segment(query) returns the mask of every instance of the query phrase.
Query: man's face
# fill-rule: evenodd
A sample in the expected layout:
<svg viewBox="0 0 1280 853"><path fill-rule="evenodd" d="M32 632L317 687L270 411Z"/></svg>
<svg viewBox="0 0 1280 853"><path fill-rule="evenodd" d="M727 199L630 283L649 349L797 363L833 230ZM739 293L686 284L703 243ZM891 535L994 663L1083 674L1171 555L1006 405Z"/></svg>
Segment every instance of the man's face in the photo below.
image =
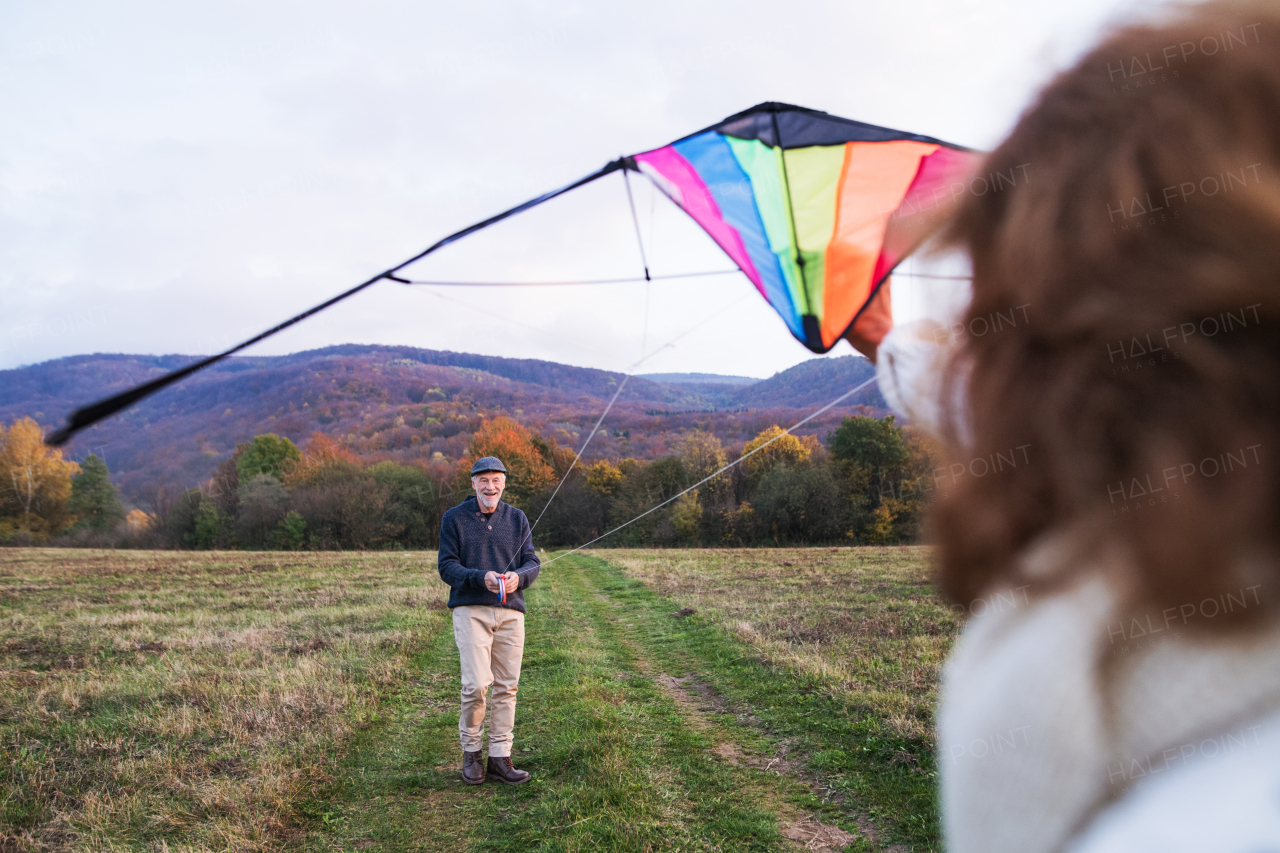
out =
<svg viewBox="0 0 1280 853"><path fill-rule="evenodd" d="M476 492L479 503L485 511L490 511L496 508L505 487L505 474L500 472L483 472L472 477L472 485Z"/></svg>

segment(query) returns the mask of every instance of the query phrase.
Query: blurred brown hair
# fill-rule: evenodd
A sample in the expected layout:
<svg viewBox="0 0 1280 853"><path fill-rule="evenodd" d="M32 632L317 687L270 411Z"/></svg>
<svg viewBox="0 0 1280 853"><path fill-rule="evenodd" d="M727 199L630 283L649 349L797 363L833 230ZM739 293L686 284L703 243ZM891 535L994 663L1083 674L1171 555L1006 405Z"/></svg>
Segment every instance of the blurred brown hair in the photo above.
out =
<svg viewBox="0 0 1280 853"><path fill-rule="evenodd" d="M966 387L959 428L949 437L952 458L960 464L1026 446L1027 462L992 475L961 477L935 508L943 590L960 603L1017 578L1017 556L1043 534L1062 531L1081 549L1074 566L1081 570L1107 546L1120 546L1126 575L1118 579L1143 606L1175 607L1261 583L1275 598L1280 532L1280 221L1280 9L1269 3L1218 3L1176 10L1163 21L1123 28L1051 83L983 167L990 175L1020 173L1028 179L965 199L948 237L971 254L975 279L965 327L987 330L973 321L1023 305L1028 321L965 338L947 378Z"/></svg>

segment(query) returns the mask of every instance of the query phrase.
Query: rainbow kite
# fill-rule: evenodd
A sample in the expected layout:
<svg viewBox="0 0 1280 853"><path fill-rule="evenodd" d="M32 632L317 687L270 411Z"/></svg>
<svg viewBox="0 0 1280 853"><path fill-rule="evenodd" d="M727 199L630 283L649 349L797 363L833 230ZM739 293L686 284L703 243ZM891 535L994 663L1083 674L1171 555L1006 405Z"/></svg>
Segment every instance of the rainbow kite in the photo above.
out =
<svg viewBox="0 0 1280 853"><path fill-rule="evenodd" d="M629 158L710 235L776 310L795 337L816 353L829 351L846 332L892 270L914 246L885 240L892 215L918 214L925 218L952 197L956 179L972 165L974 153L929 137L878 127L787 104L763 103L666 146Z"/></svg>
<svg viewBox="0 0 1280 853"><path fill-rule="evenodd" d="M758 105L661 148L618 159L579 180L449 235L411 258L231 348L74 411L65 426L46 437L47 444L62 445L77 432L187 376L260 341L384 279L413 284L396 274L427 255L482 229L616 171L644 173L712 237L780 315L794 336L816 353L829 351L853 326L897 264L935 227L967 185L963 179L977 158L972 151L924 136L874 126L787 104L769 102Z"/></svg>

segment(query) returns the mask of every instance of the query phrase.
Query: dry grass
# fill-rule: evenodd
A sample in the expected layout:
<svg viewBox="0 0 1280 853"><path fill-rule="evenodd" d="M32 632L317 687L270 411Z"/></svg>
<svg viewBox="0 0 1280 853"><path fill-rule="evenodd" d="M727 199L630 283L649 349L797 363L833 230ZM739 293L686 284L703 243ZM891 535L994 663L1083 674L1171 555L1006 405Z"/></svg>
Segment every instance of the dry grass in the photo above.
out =
<svg viewBox="0 0 1280 853"><path fill-rule="evenodd" d="M17 549L0 551L0 851L149 849L174 851L278 849L292 839L331 786L343 745L356 728L376 722L381 697L407 675L406 656L422 642L428 610L440 608L446 588L435 578L433 554L324 554L100 552Z"/></svg>
<svg viewBox="0 0 1280 853"><path fill-rule="evenodd" d="M750 697L738 679L758 679L756 654L788 671L747 702L799 745L829 786L857 778L856 798L906 840L933 845L932 780L910 766L931 734L936 670L958 626L927 585L925 549L823 549L744 551L606 551L610 566L581 556L550 566L531 591L530 637L521 689L520 760L536 773L536 785L464 790L457 776L457 660L432 553L197 553L0 550L0 851L254 851L304 849L730 849L772 850L790 836L812 846L839 846L844 836L819 837L828 823L852 833L858 821L774 773L745 785L742 776L777 757L761 733L706 698L708 728L691 725L651 679L688 670L695 688L714 683ZM864 709L912 742L902 759L844 748L874 741L858 719L811 727L803 701L818 690ZM788 790L819 817L798 822Z"/></svg>
<svg viewBox="0 0 1280 853"><path fill-rule="evenodd" d="M663 595L723 626L769 661L802 676L811 676L836 698L867 709L902 737L933 743L933 714L939 668L950 648L960 623L930 588L928 569L929 549L922 547L705 550L614 550L595 552Z"/></svg>

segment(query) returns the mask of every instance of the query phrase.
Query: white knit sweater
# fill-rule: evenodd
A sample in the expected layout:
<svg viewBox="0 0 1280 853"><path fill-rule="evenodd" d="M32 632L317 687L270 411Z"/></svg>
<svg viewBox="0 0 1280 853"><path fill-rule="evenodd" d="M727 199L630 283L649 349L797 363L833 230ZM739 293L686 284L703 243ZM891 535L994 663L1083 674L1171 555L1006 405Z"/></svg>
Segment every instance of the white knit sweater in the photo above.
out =
<svg viewBox="0 0 1280 853"><path fill-rule="evenodd" d="M1128 822L1127 836L1150 838L1181 809L1164 782L1213 778L1201 768L1225 759L1271 776L1265 795L1273 805L1270 817L1255 812L1237 826L1280 828L1280 765L1274 761L1280 737L1280 626L1240 638L1190 631L1220 617L1222 607L1258 606L1257 588L1238 590L1229 602L1206 598L1193 616L1177 610L1136 619L1123 610L1106 564L1070 588L1039 601L1016 591L998 597L967 625L945 668L937 715L943 827L949 853L1047 853L1064 849L1089 829L1077 851L1112 851L1108 828ZM1061 541L1034 548L1026 558L1027 571L1036 574L1057 571L1073 554ZM1183 849L1142 844L1127 851ZM1280 850L1280 831L1270 836L1271 850ZM1137 801L1147 796L1139 816Z"/></svg>
<svg viewBox="0 0 1280 853"><path fill-rule="evenodd" d="M1125 576L1120 557L1088 557L1073 546L1082 540L1066 533L1045 540L1027 551L1020 568L1027 578L1078 577L1074 583L1038 600L1023 587L998 591L967 608L972 614L944 670L937 717L942 820L947 853L1135 853L1148 850L1235 853L1280 853L1280 625L1236 637L1207 631L1226 609L1261 606L1256 586L1137 619L1123 608L1119 579ZM939 421L937 370L944 356L925 334L897 328L883 341L878 366L882 391L896 410L935 430ZM1083 560L1093 569L1077 572Z"/></svg>

